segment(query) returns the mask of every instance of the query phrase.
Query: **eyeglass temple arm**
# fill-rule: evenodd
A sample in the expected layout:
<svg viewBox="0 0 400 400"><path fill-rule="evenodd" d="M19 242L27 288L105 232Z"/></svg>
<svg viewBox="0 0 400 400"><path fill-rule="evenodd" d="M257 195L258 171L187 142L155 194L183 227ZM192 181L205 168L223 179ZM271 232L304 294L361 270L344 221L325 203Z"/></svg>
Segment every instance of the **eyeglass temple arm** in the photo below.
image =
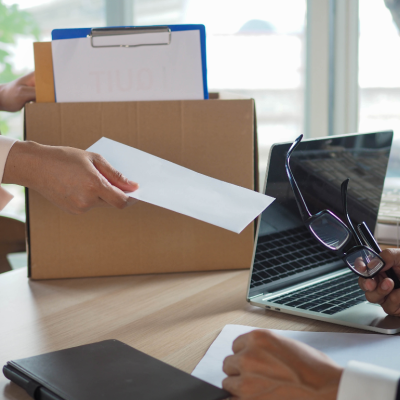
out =
<svg viewBox="0 0 400 400"><path fill-rule="evenodd" d="M349 178L342 182L341 186L341 190L342 202L344 211L348 225L350 228L355 238L359 245L363 245L363 244L360 238L351 221L348 213L347 198L347 190L348 184L350 179Z"/></svg>
<svg viewBox="0 0 400 400"><path fill-rule="evenodd" d="M305 221L312 216L309 211L295 179L290 167L289 163L291 154L298 145L303 137L303 135L300 135L291 146L287 153L285 164L286 171L289 181L293 191L296 202L303 220Z"/></svg>
<svg viewBox="0 0 400 400"><path fill-rule="evenodd" d="M382 251L379 245L372 234L365 222L363 222L359 224L358 223L357 228L358 232L366 244L378 254Z"/></svg>

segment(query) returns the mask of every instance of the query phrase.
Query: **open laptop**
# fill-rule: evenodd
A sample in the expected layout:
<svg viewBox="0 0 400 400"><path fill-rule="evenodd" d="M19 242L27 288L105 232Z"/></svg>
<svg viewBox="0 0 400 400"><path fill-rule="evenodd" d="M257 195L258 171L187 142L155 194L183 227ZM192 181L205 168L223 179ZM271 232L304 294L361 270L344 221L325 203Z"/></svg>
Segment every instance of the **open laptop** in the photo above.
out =
<svg viewBox="0 0 400 400"><path fill-rule="evenodd" d="M353 327L389 334L400 332L400 318L388 316L379 305L374 305L366 301L364 294L358 286L357 277L336 254L318 243L310 234L301 219L285 170L285 158L291 143L275 144L271 149L264 190L265 194L277 198L258 218L256 238L247 296L247 300L253 305L272 310ZM393 136L393 131L353 134L302 141L291 156L291 169L312 215L327 208L344 221L340 187L343 181L349 177L348 204L349 214L354 224L365 221L372 232L376 223Z"/></svg>

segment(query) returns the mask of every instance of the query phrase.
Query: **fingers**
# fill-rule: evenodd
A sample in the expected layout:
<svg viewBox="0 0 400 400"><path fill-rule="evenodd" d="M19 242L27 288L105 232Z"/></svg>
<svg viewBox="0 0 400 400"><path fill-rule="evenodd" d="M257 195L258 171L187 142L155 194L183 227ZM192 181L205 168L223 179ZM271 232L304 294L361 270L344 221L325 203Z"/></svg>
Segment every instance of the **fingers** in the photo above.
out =
<svg viewBox="0 0 400 400"><path fill-rule="evenodd" d="M380 254L380 255L385 262L385 266L382 271L385 271L393 267L397 267L400 266L400 249L390 248L383 250Z"/></svg>
<svg viewBox="0 0 400 400"><path fill-rule="evenodd" d="M359 287L365 292L371 292L376 289L377 285L379 285L380 281L378 276L372 279L365 279L360 277L358 280Z"/></svg>
<svg viewBox="0 0 400 400"><path fill-rule="evenodd" d="M232 395L230 399L253 400L282 399L298 399L310 398L313 396L304 396L304 390L293 390L294 384L291 382L286 385L282 382L278 380L272 380L267 376L254 375L246 373L240 376L230 376L224 379L221 386ZM318 398L322 398L322 396L318 396Z"/></svg>
<svg viewBox="0 0 400 400"><path fill-rule="evenodd" d="M266 329L257 329L245 334L240 336L233 342L232 349L235 354L241 351L248 346L255 347L260 347L264 348L268 347L270 343L274 340L275 335L270 331Z"/></svg>
<svg viewBox="0 0 400 400"><path fill-rule="evenodd" d="M59 205L62 208L73 214L82 214L94 208L103 207L114 207L119 209L123 209L131 204L127 195L119 189L111 185L102 175L99 179L100 183L96 183L87 190L79 194L75 194L68 198L65 206Z"/></svg>
<svg viewBox="0 0 400 400"><path fill-rule="evenodd" d="M223 372L229 376L233 376L241 374L240 373L239 369L236 363L236 358L232 355L225 358L223 364Z"/></svg>
<svg viewBox="0 0 400 400"><path fill-rule="evenodd" d="M366 298L370 303L380 304L385 312L390 315L400 315L400 290L394 290L394 283L392 279L380 276L373 279L359 279L359 284L362 290L364 290Z"/></svg>
<svg viewBox="0 0 400 400"><path fill-rule="evenodd" d="M36 99L36 92L35 87L26 86L21 89L21 100L23 104L24 104L31 101L35 101Z"/></svg>
<svg viewBox="0 0 400 400"><path fill-rule="evenodd" d="M232 345L232 349L235 354L239 352L245 348L249 337L249 334L244 334L235 339Z"/></svg>
<svg viewBox="0 0 400 400"><path fill-rule="evenodd" d="M100 155L93 153L93 164L94 166L102 176L102 187L99 194L100 198L104 200L107 203L113 206L121 209L136 202L136 200L131 198L123 192L125 191L132 192L138 189L138 184L129 180L113 167Z"/></svg>
<svg viewBox="0 0 400 400"><path fill-rule="evenodd" d="M25 85L33 87L35 87L35 74L36 73L32 72L20 78L20 82Z"/></svg>
<svg viewBox="0 0 400 400"><path fill-rule="evenodd" d="M399 316L400 314L400 290L394 290L386 297L384 301L381 305L385 312L390 315L395 315Z"/></svg>
<svg viewBox="0 0 400 400"><path fill-rule="evenodd" d="M101 184L98 190L98 196L107 203L112 206L121 209L126 208L129 204L129 196L117 187L112 185L104 176L101 176Z"/></svg>
<svg viewBox="0 0 400 400"><path fill-rule="evenodd" d="M136 183L129 180L118 171L114 168L101 156L92 152L93 160L93 164L98 171L106 178L109 183L122 191L132 192L138 189L139 185Z"/></svg>
<svg viewBox="0 0 400 400"><path fill-rule="evenodd" d="M394 288L394 283L391 279L387 278L381 278L375 283L375 288L371 290L365 290L365 295L367 300L372 303L381 304L385 301L385 299ZM367 282L361 284L366 288L374 286L371 282Z"/></svg>
<svg viewBox="0 0 400 400"><path fill-rule="evenodd" d="M223 380L222 385L223 389L234 395L239 393L240 383L240 378L238 377L228 377ZM229 399L235 399L238 397L232 397Z"/></svg>
<svg viewBox="0 0 400 400"><path fill-rule="evenodd" d="M400 315L400 290L394 290L394 283L392 279L386 277L386 273L382 273L372 279L365 279L359 278L358 282L360 287L365 293L366 298L370 303L380 304L385 312L390 315ZM385 268L381 271L386 271L391 268L398 274L400 263L400 249L386 249L380 254L386 264Z"/></svg>

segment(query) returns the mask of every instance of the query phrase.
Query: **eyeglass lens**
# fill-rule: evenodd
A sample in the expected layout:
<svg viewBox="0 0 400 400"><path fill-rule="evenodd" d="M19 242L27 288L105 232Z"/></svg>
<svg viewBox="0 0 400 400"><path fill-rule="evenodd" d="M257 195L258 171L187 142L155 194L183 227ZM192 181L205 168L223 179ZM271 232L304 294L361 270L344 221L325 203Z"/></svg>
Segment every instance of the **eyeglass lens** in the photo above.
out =
<svg viewBox="0 0 400 400"><path fill-rule="evenodd" d="M384 266L384 262L374 253L365 248L353 252L348 255L345 260L352 269L356 271L360 274L365 277L369 277L378 271Z"/></svg>
<svg viewBox="0 0 400 400"><path fill-rule="evenodd" d="M348 239L350 235L347 229L335 218L329 214L324 214L314 219L310 224L309 227L315 236L323 243L328 247L333 250L338 250L345 244Z"/></svg>

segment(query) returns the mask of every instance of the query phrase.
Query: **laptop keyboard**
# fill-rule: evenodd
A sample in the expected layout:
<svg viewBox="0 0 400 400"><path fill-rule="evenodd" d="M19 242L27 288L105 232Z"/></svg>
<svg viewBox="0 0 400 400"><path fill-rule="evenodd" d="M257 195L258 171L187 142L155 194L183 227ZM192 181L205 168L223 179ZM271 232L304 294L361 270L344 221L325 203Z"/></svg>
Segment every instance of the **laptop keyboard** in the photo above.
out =
<svg viewBox="0 0 400 400"><path fill-rule="evenodd" d="M250 286L252 288L273 282L317 267L338 260L336 255L321 245L319 245L304 226L292 229L279 233L267 235L258 239Z"/></svg>
<svg viewBox="0 0 400 400"><path fill-rule="evenodd" d="M280 305L284 305L306 310L332 315L365 301L365 297L364 293L358 286L357 278L352 274L349 273L311 286L270 300L272 302Z"/></svg>

